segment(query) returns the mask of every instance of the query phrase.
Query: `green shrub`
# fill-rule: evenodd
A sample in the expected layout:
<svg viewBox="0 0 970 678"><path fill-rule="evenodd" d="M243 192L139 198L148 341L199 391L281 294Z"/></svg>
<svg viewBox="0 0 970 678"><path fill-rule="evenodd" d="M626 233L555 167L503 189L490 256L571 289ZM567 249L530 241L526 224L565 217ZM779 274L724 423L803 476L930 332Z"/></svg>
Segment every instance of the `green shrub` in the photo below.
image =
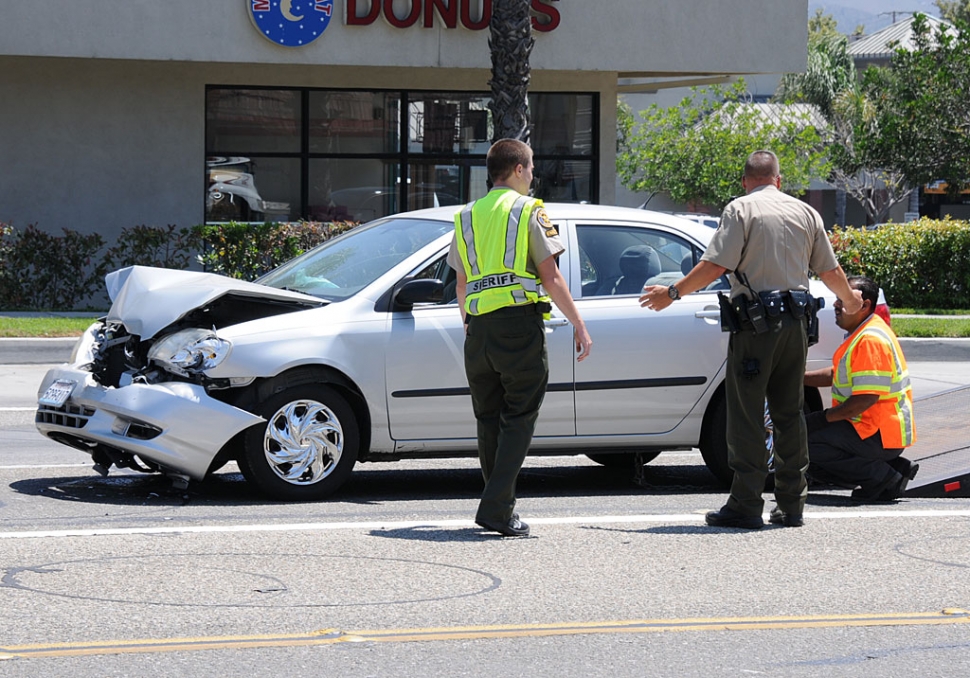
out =
<svg viewBox="0 0 970 678"><path fill-rule="evenodd" d="M201 263L206 270L239 279L252 280L289 259L357 225L351 222L235 223L197 226L190 229L179 229L174 225L159 227L142 225L124 229L115 243L102 253L106 241L98 234L85 235L63 228L63 237L49 234L29 224L22 232L0 221L0 310L74 310L82 301L100 307L109 303L104 294L104 277L107 272L133 265L186 269L194 261Z"/></svg>
<svg viewBox="0 0 970 678"><path fill-rule="evenodd" d="M233 222L195 226L193 231L203 246L198 260L207 271L223 274L237 279L252 280L290 259L340 233L350 229L357 224L349 222L300 222L290 223L249 223Z"/></svg>
<svg viewBox="0 0 970 678"><path fill-rule="evenodd" d="M190 229L177 229L176 225L171 224L165 227L159 227L142 225L124 229L115 243L106 253L105 262L109 271L135 265L149 266L174 269L187 269L195 257L200 245L198 236Z"/></svg>
<svg viewBox="0 0 970 678"><path fill-rule="evenodd" d="M21 232L4 224L1 235L3 242L0 263L0 307L6 310L67 310L75 308L79 303L103 289L103 278L108 268L100 253L106 241L97 233L87 235L65 228L61 237L39 230L32 223Z"/></svg>
<svg viewBox="0 0 970 678"><path fill-rule="evenodd" d="M948 219L938 220L923 218L918 221L902 224L889 224L873 230L851 228L837 229L831 234L831 239L840 263L847 274L866 275L881 285L890 305L918 308L934 307L942 309L963 308L970 306L970 223Z"/></svg>

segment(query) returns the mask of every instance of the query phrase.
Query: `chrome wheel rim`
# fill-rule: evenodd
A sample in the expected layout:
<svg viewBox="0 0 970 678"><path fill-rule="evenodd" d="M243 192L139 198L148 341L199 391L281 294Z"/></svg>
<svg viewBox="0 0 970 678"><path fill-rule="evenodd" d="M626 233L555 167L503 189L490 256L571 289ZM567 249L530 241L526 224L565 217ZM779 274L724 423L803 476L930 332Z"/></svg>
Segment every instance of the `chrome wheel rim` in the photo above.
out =
<svg viewBox="0 0 970 678"><path fill-rule="evenodd" d="M342 455L344 444L344 435L339 421L334 412L320 402L309 400L296 400L281 407L269 420L264 433L264 451L269 466L280 479L295 485L312 485L329 476L336 468Z"/></svg>
<svg viewBox="0 0 970 678"><path fill-rule="evenodd" d="M767 403L765 405L764 416L765 438L765 443L769 456L768 462L769 466L769 469L773 469L773 450L774 446L773 433L773 424Z"/></svg>

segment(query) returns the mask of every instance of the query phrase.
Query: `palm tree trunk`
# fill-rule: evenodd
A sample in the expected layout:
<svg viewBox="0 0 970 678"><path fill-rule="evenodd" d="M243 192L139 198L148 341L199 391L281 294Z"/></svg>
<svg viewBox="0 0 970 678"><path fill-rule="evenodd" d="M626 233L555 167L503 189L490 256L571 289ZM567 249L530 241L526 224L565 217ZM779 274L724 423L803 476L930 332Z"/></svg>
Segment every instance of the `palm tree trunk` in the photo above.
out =
<svg viewBox="0 0 970 678"><path fill-rule="evenodd" d="M518 139L529 144L530 131L528 105L528 87L531 75L530 56L534 43L532 32L529 0L493 0L489 27L490 31L489 45L492 61L491 96L490 109L492 113L493 125L492 142L505 138Z"/></svg>

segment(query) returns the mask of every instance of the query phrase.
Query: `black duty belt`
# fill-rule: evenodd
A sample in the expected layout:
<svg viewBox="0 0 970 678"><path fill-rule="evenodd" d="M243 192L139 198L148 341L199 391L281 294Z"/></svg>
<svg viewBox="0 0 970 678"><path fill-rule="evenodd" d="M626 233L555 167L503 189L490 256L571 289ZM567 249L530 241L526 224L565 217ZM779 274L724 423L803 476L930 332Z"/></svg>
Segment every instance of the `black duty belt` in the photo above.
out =
<svg viewBox="0 0 970 678"><path fill-rule="evenodd" d="M532 303L517 305L503 307L482 315L490 317L508 317L530 315L549 313L552 305L547 302L540 302L538 303Z"/></svg>

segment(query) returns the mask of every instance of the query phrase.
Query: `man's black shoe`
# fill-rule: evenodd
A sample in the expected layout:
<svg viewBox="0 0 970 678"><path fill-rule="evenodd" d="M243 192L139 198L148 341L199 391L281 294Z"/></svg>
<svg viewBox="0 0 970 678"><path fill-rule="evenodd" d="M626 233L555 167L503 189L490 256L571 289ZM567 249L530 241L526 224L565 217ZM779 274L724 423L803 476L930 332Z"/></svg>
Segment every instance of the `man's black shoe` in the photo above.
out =
<svg viewBox="0 0 970 678"><path fill-rule="evenodd" d="M853 491L850 497L854 500L865 503L885 503L892 502L902 497L908 485L910 479L908 476L900 474L876 486L869 488L860 488Z"/></svg>
<svg viewBox="0 0 970 678"><path fill-rule="evenodd" d="M782 525L785 527L800 527L804 525L803 515L799 514L791 514L783 511L776 506L771 511L769 515L769 523L777 525Z"/></svg>
<svg viewBox="0 0 970 678"><path fill-rule="evenodd" d="M905 474L909 480L914 480L917 473L920 467L918 463L911 463L909 470L907 474Z"/></svg>
<svg viewBox="0 0 970 678"><path fill-rule="evenodd" d="M907 477L911 480L914 480L919 468L919 464L911 461L901 456L887 462L891 467L902 475Z"/></svg>
<svg viewBox="0 0 970 678"><path fill-rule="evenodd" d="M724 505L720 510L708 512L705 517L706 524L713 527L723 527L747 529L761 529L764 525L763 519L760 515L754 516L745 515Z"/></svg>
<svg viewBox="0 0 970 678"><path fill-rule="evenodd" d="M476 520L476 524L488 531L497 532L504 536L509 536L513 537L522 536L528 536L530 532L529 525L520 520L518 514L513 514L507 523L502 523L485 520Z"/></svg>

